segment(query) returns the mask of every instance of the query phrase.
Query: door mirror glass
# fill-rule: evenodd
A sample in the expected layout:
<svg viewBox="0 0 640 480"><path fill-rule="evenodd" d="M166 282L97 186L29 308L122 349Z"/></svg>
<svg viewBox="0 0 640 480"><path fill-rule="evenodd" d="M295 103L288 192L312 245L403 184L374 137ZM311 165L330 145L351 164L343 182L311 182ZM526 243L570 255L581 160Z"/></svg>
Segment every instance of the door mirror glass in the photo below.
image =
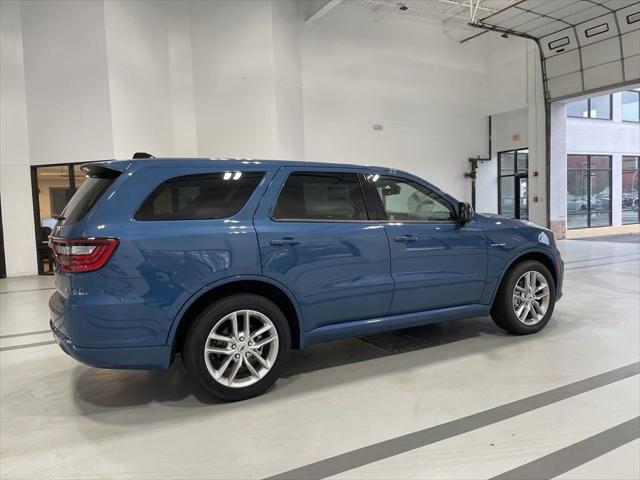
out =
<svg viewBox="0 0 640 480"><path fill-rule="evenodd" d="M472 220L474 213L473 207L469 203L465 202L460 202L458 205L458 218L459 222L465 224Z"/></svg>

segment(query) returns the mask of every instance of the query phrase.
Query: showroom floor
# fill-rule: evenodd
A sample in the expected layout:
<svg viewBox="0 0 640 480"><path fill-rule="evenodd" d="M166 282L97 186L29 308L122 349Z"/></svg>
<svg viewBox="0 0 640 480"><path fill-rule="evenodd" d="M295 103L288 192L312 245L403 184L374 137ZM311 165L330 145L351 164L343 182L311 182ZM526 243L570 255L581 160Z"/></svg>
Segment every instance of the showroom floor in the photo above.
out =
<svg viewBox="0 0 640 480"><path fill-rule="evenodd" d="M560 241L566 263L564 298L558 303L552 323L538 335L526 337L507 336L487 318L451 322L364 340L350 339L295 352L283 378L265 396L234 404L214 404L192 389L178 361L168 372L109 371L86 367L65 356L48 334L47 299L51 293L52 277L35 277L0 280L1 478L15 478L289 478L491 478L640 478L639 404L640 316L640 242L630 241Z"/></svg>

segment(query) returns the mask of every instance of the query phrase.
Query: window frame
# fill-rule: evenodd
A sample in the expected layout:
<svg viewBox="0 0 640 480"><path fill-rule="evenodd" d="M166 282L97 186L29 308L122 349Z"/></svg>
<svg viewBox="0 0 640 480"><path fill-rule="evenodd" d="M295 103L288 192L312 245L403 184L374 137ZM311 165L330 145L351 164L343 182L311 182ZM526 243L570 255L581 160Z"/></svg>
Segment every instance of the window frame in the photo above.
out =
<svg viewBox="0 0 640 480"><path fill-rule="evenodd" d="M633 123L640 123L640 91L636 90L626 90L626 92L634 94L636 94L638 102L638 120L629 120L624 118L622 111L622 97L621 100L621 117L622 122ZM625 94L622 92L621 97Z"/></svg>
<svg viewBox="0 0 640 480"><path fill-rule="evenodd" d="M451 200L427 185L412 178L404 177L396 174L374 173L383 177L389 178L411 184L417 185L426 190L448 206L450 210L453 214L453 218L448 220L390 220L375 186L367 180L363 179L365 183L366 189L372 192L372 201L375 202L375 211L378 217L378 221L382 223L394 223L429 224L459 224L458 214L458 210Z"/></svg>
<svg viewBox="0 0 640 480"><path fill-rule="evenodd" d="M600 97L605 95L600 95L596 97L591 97L587 98L587 108L588 116L582 116L572 115L567 112L567 117L574 118L588 119L592 120L611 121L613 118L613 95L609 93L609 114L608 118L595 117L591 116L591 102L592 98Z"/></svg>
<svg viewBox="0 0 640 480"><path fill-rule="evenodd" d="M371 210L367 197L363 183L362 172L350 170L326 170L321 168L317 169L299 169L295 168L285 173L286 175L281 184L270 208L268 216L271 221L278 223L380 223L375 218L375 212ZM354 175L357 179L364 206L367 219L349 220L351 219L315 219L275 218L274 215L279 199L288 180L293 174L324 175L336 174L341 175Z"/></svg>
<svg viewBox="0 0 640 480"><path fill-rule="evenodd" d="M613 210L612 197L609 201L609 211L592 211L591 204L592 191L591 190L591 184L590 180L587 184L587 209L585 212L575 213L566 212L566 220L567 230L575 230L587 228L599 228L612 226L612 214ZM609 172L609 192L610 198L612 193L613 177L613 159L612 155L591 154L567 154L567 160L569 156L578 156L587 158L587 166L586 170L588 178L591 178L592 172ZM568 220L570 216L577 216L580 215L587 215L587 226L570 228ZM608 213L608 225L592 225L592 221L591 217L592 213ZM609 160L609 168L591 168L592 157L607 157ZM570 168L567 167L567 171L584 172L584 169ZM569 194L567 186L567 196Z"/></svg>
<svg viewBox="0 0 640 480"><path fill-rule="evenodd" d="M193 173L174 176L166 178L153 186L151 190L145 194L136 208L131 220L138 222L165 222L188 221L213 221L229 219L239 214L250 202L252 198L258 190L261 184L267 177L269 172L266 170L255 170L233 169L232 172L238 172L256 174L262 175L251 194L247 198L243 205L236 211L228 216L220 217L186 218L140 218L139 215L142 208L163 185L173 181L177 181L182 178L191 177L201 177L215 175L224 175L228 171L213 171ZM175 201L172 197L172 204ZM156 199L158 195L153 199Z"/></svg>

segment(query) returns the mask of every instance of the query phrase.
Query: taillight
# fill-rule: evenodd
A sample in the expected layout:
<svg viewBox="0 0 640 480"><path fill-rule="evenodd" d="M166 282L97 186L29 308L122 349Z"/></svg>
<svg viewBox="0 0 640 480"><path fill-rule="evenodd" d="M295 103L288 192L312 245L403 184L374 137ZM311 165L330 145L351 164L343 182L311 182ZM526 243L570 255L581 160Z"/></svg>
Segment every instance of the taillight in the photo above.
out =
<svg viewBox="0 0 640 480"><path fill-rule="evenodd" d="M94 271L103 267L112 255L119 243L119 240L114 238L70 238L50 237L49 242L49 246L52 251L54 260L59 268L64 271L77 272L85 272Z"/></svg>

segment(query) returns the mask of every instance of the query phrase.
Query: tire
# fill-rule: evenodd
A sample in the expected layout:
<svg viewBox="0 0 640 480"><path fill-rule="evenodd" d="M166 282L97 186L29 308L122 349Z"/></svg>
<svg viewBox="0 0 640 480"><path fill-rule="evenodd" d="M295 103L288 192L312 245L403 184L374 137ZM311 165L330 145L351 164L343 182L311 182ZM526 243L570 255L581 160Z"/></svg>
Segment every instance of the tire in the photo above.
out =
<svg viewBox="0 0 640 480"><path fill-rule="evenodd" d="M239 294L224 298L208 306L195 318L186 335L182 352L185 368L190 377L209 394L223 401L236 401L246 399L260 395L273 385L280 375L289 355L291 340L289 325L282 311L271 301L261 296L252 294ZM247 313L248 311L250 336L245 334ZM233 323L234 313L237 320L237 336L233 330ZM256 336L257 331L267 328L266 332ZM258 362L258 356L266 363ZM260 343L266 344L258 349ZM205 347L210 350L205 354Z"/></svg>
<svg viewBox="0 0 640 480"><path fill-rule="evenodd" d="M529 260L517 264L508 271L503 279L494 299L491 314L493 321L501 328L513 334L522 335L533 334L543 329L550 320L555 306L555 283L552 276L547 267L537 261ZM531 284L535 283L533 290L540 288L546 282L547 289L534 293L527 289L527 281ZM517 312L521 312L521 317L518 316ZM528 281L524 274L529 276ZM544 298L548 298L548 302Z"/></svg>

